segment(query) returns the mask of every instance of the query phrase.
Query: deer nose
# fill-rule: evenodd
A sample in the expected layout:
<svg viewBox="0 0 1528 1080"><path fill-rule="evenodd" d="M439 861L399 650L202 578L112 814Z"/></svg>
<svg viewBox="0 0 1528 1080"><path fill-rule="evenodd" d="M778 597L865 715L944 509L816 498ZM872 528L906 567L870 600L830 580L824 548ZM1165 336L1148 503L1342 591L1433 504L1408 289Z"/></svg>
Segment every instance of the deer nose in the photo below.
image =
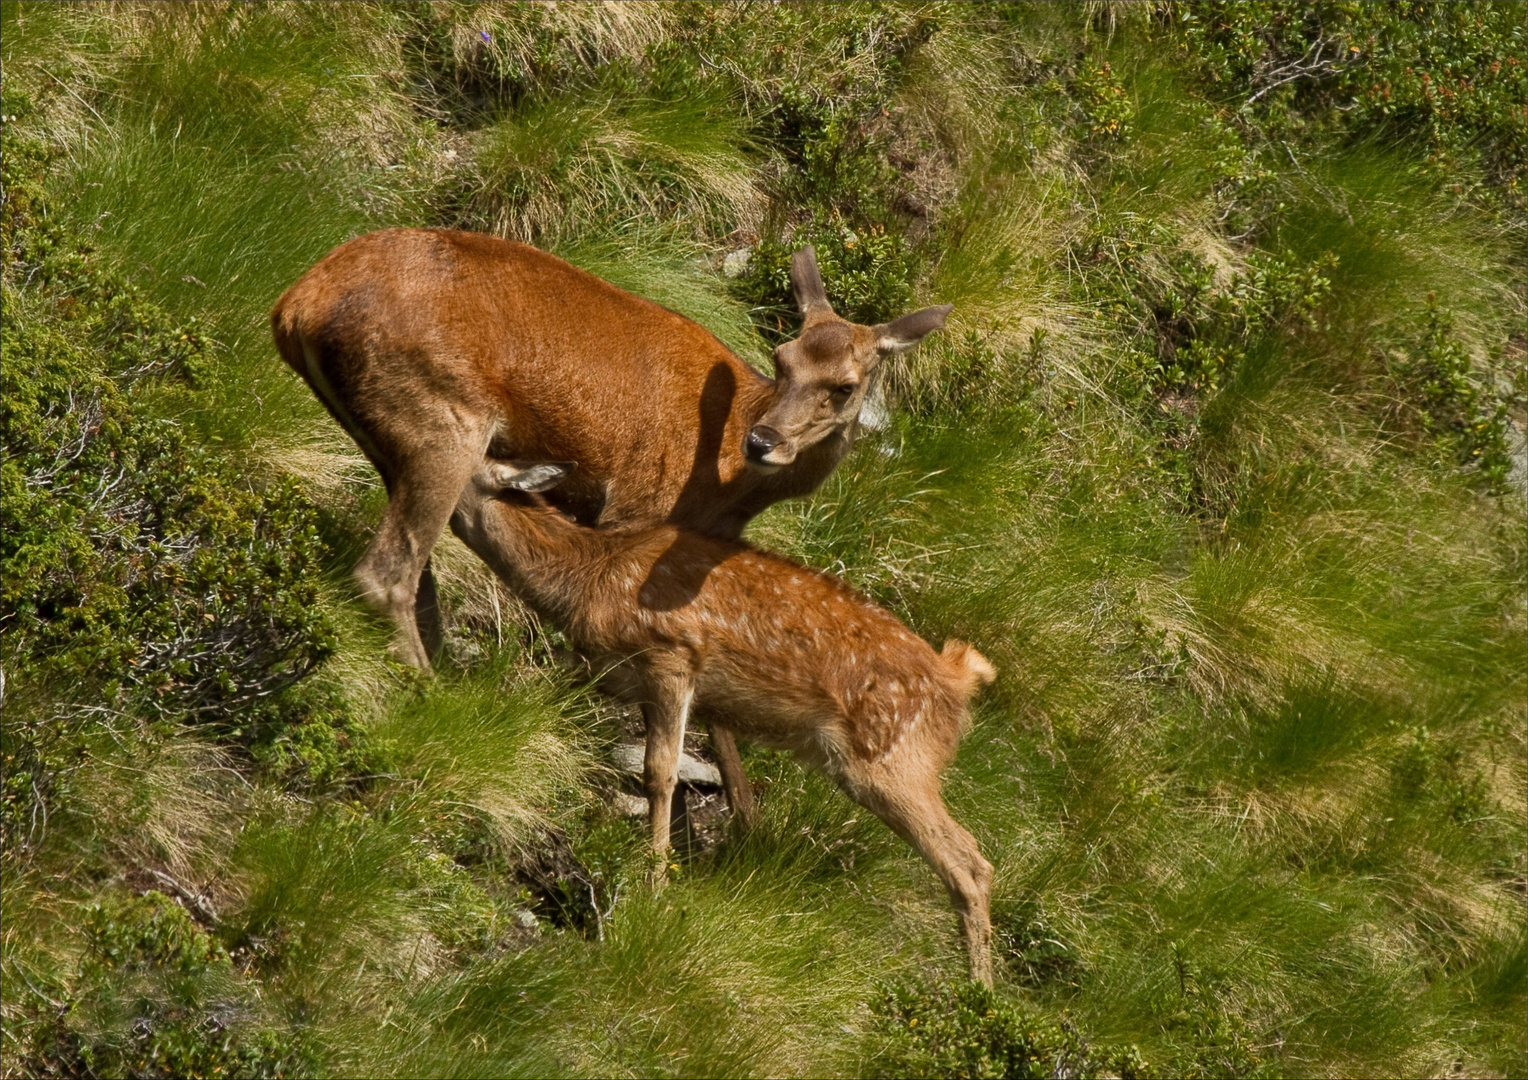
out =
<svg viewBox="0 0 1528 1080"><path fill-rule="evenodd" d="M774 428L763 425L757 425L751 429L745 439L744 445L745 453L755 461L761 461L784 440L784 436Z"/></svg>

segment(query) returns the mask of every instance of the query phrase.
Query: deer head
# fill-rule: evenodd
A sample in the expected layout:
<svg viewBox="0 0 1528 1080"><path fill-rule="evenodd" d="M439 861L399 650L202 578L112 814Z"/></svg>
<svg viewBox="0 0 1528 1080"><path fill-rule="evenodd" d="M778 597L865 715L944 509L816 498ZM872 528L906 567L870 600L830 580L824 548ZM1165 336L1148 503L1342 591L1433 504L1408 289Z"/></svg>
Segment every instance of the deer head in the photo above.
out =
<svg viewBox="0 0 1528 1080"><path fill-rule="evenodd" d="M745 436L743 449L748 465L766 473L792 463L798 453L835 434L845 433L856 422L877 377L880 363L886 355L913 348L925 335L942 327L952 305L929 307L877 326L856 325L838 316L829 305L812 246L794 253L791 269L792 288L804 321L800 336L773 351L776 375L774 393L762 416Z"/></svg>

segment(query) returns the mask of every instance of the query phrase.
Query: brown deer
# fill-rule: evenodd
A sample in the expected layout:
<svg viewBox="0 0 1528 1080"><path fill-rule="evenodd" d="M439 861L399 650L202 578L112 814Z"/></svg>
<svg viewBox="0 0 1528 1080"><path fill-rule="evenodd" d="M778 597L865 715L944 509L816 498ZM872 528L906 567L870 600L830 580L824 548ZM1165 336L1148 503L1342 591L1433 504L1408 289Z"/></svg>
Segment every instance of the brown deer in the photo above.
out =
<svg viewBox="0 0 1528 1080"><path fill-rule="evenodd" d="M940 654L882 609L834 578L740 543L669 526L630 530L588 530L520 492L550 488L572 469L566 464L485 462L464 490L451 520L453 530L537 611L598 663L611 665L619 695L641 706L646 724L645 782L653 847L661 857L669 845L670 810L686 721L698 709L751 740L788 750L833 777L847 793L914 846L941 878L962 921L973 978L991 983L989 896L993 871L970 834L951 818L940 795L940 778L969 722L968 698L996 672L969 644L949 639Z"/></svg>
<svg viewBox="0 0 1528 1080"><path fill-rule="evenodd" d="M737 538L750 518L776 501L813 492L847 453L883 354L911 347L943 323L950 306L928 308L874 328L850 323L832 312L810 247L794 255L790 278L804 321L800 337L775 349L776 380L763 378L698 324L528 246L478 233L396 228L362 236L333 249L279 299L271 315L277 348L379 470L390 496L379 530L355 571L363 597L395 623L394 655L423 669L441 637L428 558L464 486L485 458L574 461L577 473L548 497L584 525L647 526L668 522L721 538ZM746 820L751 800L734 744L726 731L712 728L730 798Z"/></svg>

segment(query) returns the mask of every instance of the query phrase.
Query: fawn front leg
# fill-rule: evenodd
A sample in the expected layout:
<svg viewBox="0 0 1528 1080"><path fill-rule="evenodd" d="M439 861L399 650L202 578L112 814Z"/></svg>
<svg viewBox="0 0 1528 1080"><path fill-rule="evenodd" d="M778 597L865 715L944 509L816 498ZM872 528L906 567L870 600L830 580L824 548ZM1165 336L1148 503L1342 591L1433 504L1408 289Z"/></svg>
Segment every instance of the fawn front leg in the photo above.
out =
<svg viewBox="0 0 1528 1080"><path fill-rule="evenodd" d="M644 767L644 783L649 802L649 813L652 843L657 862L654 878L655 884L661 884L666 876L667 855L670 843L671 809L688 712L694 691L693 683L687 676L670 674L649 680L642 709L646 727L646 747Z"/></svg>

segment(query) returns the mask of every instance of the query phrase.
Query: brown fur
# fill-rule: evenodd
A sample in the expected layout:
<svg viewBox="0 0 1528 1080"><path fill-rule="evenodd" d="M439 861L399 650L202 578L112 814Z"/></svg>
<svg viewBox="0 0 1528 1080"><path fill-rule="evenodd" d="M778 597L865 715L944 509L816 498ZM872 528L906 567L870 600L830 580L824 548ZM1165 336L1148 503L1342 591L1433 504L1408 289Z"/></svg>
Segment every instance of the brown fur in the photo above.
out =
<svg viewBox="0 0 1528 1080"><path fill-rule="evenodd" d="M805 317L803 335L776 350L778 380L763 378L696 323L525 245L476 233L396 228L366 235L335 248L279 299L271 315L277 348L376 465L391 497L376 538L356 570L366 600L393 619L398 629L393 651L408 664L430 666L414 611L417 593L427 635L437 639L426 560L466 481L488 452L494 457L575 462L579 470L551 499L586 525L625 526L672 522L713 536L737 537L749 519L773 502L814 491L846 453L882 352L908 347L941 324L948 307L923 310L878 328L854 325L832 314L810 248L796 255L792 273ZM758 434L751 459L743 446L750 433Z"/></svg>
<svg viewBox="0 0 1528 1080"><path fill-rule="evenodd" d="M942 878L962 920L974 978L990 981L990 867L971 836L950 817L940 795L940 777L968 723L967 699L995 670L971 645L950 640L938 654L894 617L834 578L747 546L668 525L631 531L583 529L547 507L495 499L512 467L489 463L465 490L452 518L452 529L543 616L563 629L579 649L617 671L624 696L642 705L647 723L646 779L653 844L661 854L668 846L670 805L687 716L695 708L751 741L791 750L835 779L848 793L914 845Z"/></svg>

